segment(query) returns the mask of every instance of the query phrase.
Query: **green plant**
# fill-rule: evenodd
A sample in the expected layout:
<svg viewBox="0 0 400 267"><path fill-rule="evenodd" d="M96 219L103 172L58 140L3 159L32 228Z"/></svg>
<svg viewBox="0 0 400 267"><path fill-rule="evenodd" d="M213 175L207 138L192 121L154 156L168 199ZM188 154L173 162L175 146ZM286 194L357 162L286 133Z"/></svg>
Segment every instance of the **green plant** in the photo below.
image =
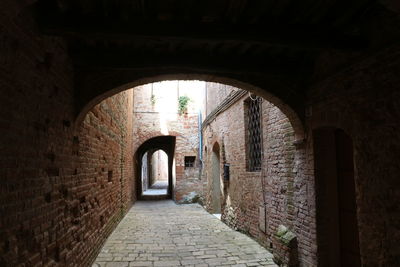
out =
<svg viewBox="0 0 400 267"><path fill-rule="evenodd" d="M151 104L154 105L156 101L156 98L154 94L153 95L152 93L151 97L150 101L151 99Z"/></svg>
<svg viewBox="0 0 400 267"><path fill-rule="evenodd" d="M180 115L186 112L187 112L187 107L190 100L191 99L187 96L180 96L178 99L178 111Z"/></svg>

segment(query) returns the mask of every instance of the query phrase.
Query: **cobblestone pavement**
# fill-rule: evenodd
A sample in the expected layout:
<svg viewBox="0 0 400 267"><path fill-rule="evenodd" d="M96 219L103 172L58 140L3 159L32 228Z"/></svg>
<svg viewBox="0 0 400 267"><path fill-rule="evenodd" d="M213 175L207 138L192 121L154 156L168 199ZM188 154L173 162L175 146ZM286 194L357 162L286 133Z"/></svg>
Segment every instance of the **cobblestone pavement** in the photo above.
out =
<svg viewBox="0 0 400 267"><path fill-rule="evenodd" d="M157 181L146 190L143 193L143 195L165 195L167 194L168 182L169 181Z"/></svg>
<svg viewBox="0 0 400 267"><path fill-rule="evenodd" d="M212 215L206 212L201 206L196 204L182 205L177 205L171 200L163 201L149 201L137 202L128 213L108 239L98 256L93 266L163 266L191 266L195 267L220 266L278 266L273 263L271 254L256 242L247 236L231 229Z"/></svg>

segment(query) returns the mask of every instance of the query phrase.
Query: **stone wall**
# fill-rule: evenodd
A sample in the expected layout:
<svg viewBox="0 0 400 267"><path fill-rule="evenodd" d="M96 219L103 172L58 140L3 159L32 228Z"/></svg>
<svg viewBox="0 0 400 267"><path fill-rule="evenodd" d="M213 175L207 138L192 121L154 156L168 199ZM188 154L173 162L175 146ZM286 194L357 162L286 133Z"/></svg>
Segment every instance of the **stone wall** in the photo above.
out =
<svg viewBox="0 0 400 267"><path fill-rule="evenodd" d="M67 56L67 47L60 39L44 37L37 33L28 13L21 13L18 4L10 1L3 1L0 5L0 97L2 102L0 106L0 151L0 266L42 266L47 265L84 266L89 264L106 238L135 198L132 194L131 144L132 136L132 92L125 92L106 101L95 107L87 116L84 123L79 126L75 125L73 68Z"/></svg>
<svg viewBox="0 0 400 267"><path fill-rule="evenodd" d="M251 172L246 170L245 111L245 101L249 99L247 92L243 92L241 97L227 107L222 108L222 112L216 115L212 121L206 119L203 130L204 136L204 174L208 182L205 188L206 196L205 207L210 210L212 206L211 155L213 146L217 142L220 148L221 168L221 183L223 187L221 191L222 215L222 220L230 226L234 228L247 233L272 250L279 245L274 237L279 225L283 225L296 234L298 245L298 259L303 267L315 265L316 255L316 249L313 244L315 240L315 217L313 207L314 200L312 193L308 193L309 187L312 183L310 176L306 175L308 166L305 161L305 152L304 148L293 146L294 133L288 118L277 108L267 101L263 99L262 108L262 128L263 150L264 156L261 171ZM224 163L230 164L230 182L222 181ZM207 87L209 97L218 90L218 86ZM234 89L228 97L234 97Z"/></svg>

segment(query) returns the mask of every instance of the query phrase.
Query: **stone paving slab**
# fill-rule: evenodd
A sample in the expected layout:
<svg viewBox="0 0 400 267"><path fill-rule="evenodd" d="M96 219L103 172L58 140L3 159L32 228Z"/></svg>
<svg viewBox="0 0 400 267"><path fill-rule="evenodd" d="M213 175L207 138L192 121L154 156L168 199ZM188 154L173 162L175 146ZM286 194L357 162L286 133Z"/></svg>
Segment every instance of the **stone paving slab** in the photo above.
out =
<svg viewBox="0 0 400 267"><path fill-rule="evenodd" d="M198 204L176 205L171 199L161 201L139 201L130 210L107 240L92 267L131 266L190 266L194 267L225 266L277 266L272 260L272 254L249 237L231 229L215 217L207 212Z"/></svg>
<svg viewBox="0 0 400 267"><path fill-rule="evenodd" d="M143 193L143 195L150 195L148 196L155 195L167 195L168 181L157 181L146 190Z"/></svg>

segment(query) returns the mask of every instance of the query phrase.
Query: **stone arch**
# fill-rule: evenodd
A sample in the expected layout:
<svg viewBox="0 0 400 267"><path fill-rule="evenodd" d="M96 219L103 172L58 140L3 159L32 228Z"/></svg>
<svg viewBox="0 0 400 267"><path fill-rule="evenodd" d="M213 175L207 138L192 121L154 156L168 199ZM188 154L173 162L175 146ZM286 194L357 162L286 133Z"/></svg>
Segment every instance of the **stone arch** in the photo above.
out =
<svg viewBox="0 0 400 267"><path fill-rule="evenodd" d="M216 152L220 153L220 146L218 142L219 141L214 141L213 144L212 151L218 153Z"/></svg>
<svg viewBox="0 0 400 267"><path fill-rule="evenodd" d="M240 80L232 77L209 74L201 74L191 73L150 75L145 77L134 78L125 77L128 75L120 72L120 75L103 74L105 75L98 74L94 76L92 82L88 79L79 86L91 88L86 90L90 93L85 94L79 92L84 90L79 91L77 97L79 98L76 104L77 115L75 122L75 127L79 127L85 116L93 107L105 99L123 91L146 84L168 80L199 80L208 82L212 82L224 84L235 87L255 93L279 108L289 119L295 132L295 142L302 142L305 137L303 122L304 112L304 108L300 96L293 96L296 94L293 90L289 93L286 91L290 91L289 86L276 82L266 85L258 85L244 79ZM282 97L278 97L279 92L287 92ZM292 103L286 103L292 98L297 100L292 100ZM268 90L268 88L274 88L274 90Z"/></svg>

